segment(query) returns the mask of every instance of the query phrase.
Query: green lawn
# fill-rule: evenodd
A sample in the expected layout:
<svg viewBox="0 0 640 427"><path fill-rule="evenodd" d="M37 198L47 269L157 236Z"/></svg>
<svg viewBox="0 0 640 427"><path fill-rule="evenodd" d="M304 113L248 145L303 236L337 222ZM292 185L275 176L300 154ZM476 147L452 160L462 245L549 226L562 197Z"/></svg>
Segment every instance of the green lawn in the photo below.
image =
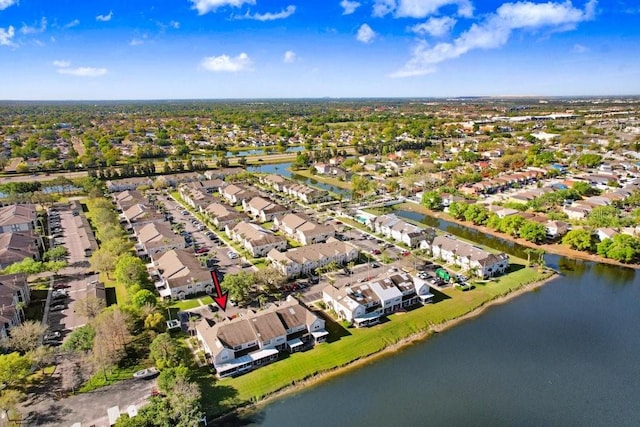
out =
<svg viewBox="0 0 640 427"><path fill-rule="evenodd" d="M339 188L347 190L351 190L352 186L350 182L327 176L314 174L305 169L299 170L291 170L292 173L313 179L317 181L329 184Z"/></svg>
<svg viewBox="0 0 640 427"><path fill-rule="evenodd" d="M179 309L177 311L182 311L195 308L201 306L199 300L205 305L209 304L213 302L212 298L208 295L204 295L197 297L183 300L175 301L170 307Z"/></svg>
<svg viewBox="0 0 640 427"><path fill-rule="evenodd" d="M327 328L330 332L329 343L319 345L311 351L294 354L287 358L244 375L237 378L220 380L212 390L207 409L211 414L224 412L235 406L258 400L285 387L313 376L373 354L414 334L428 331L430 327L459 317L476 309L496 298L505 295L521 286L549 277L550 273L525 268L522 260L512 259L514 272L467 292L455 289L450 289L439 295L439 302L404 313L391 314L388 321L374 327L361 329L354 328L344 329L335 322L327 320Z"/></svg>

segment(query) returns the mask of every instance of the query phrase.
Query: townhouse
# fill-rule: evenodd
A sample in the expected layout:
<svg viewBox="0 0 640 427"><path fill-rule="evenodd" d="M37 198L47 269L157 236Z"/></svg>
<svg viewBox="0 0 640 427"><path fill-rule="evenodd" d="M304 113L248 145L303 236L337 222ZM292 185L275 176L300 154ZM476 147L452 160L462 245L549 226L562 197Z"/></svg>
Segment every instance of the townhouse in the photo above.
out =
<svg viewBox="0 0 640 427"><path fill-rule="evenodd" d="M153 180L148 177L133 177L131 178L122 179L114 180L108 180L106 183L106 187L109 192L121 192L127 190L134 190L141 186L153 186Z"/></svg>
<svg viewBox="0 0 640 427"><path fill-rule="evenodd" d="M417 304L432 302L434 297L428 285L424 280L412 277L405 273L393 273L387 277L365 283L339 288L330 285L323 289L323 300L326 306L336 312L337 316L359 327L370 326L379 322L381 317Z"/></svg>
<svg viewBox="0 0 640 427"><path fill-rule="evenodd" d="M161 252L165 252L170 250L181 249L185 249L185 241L183 237L175 234L168 223L164 222L156 222L134 227L134 234L137 238L139 242L135 245L138 256L151 255Z"/></svg>
<svg viewBox="0 0 640 427"><path fill-rule="evenodd" d="M477 276L485 279L505 272L509 264L509 257L504 253L494 254L468 243L459 240L449 235L442 235L436 237L430 245L430 249L434 257L441 259L449 263L459 266ZM427 243L420 247L427 248Z"/></svg>
<svg viewBox="0 0 640 427"><path fill-rule="evenodd" d="M213 290L213 280L210 271L202 266L198 260L194 257L193 252L183 249L165 251L159 252L152 256L152 262L147 265L149 273L160 296L164 299L183 299L190 295L202 293L211 293Z"/></svg>
<svg viewBox="0 0 640 427"><path fill-rule="evenodd" d="M136 204L143 204L147 203L147 199L140 191L134 190L124 190L126 191L119 192L113 195L113 199L116 205L117 209L121 212L127 209Z"/></svg>
<svg viewBox="0 0 640 427"><path fill-rule="evenodd" d="M137 203L127 209L120 215L121 221L126 223L125 228L130 231L134 228L133 227L155 222L161 222L165 221L164 215L154 209L143 204Z"/></svg>
<svg viewBox="0 0 640 427"><path fill-rule="evenodd" d="M262 222L268 222L273 220L277 215L281 215L288 211L288 209L263 197L258 196L248 200L242 200L243 211L251 217Z"/></svg>
<svg viewBox="0 0 640 427"><path fill-rule="evenodd" d="M283 303L269 307L268 309L256 312L249 311L242 317L224 320L211 325L205 321L200 321L196 327L197 336L214 368L218 378L237 376L278 360L280 354L292 353L312 348L316 344L325 341L328 333L325 329L325 321L316 315L290 295Z"/></svg>
<svg viewBox="0 0 640 427"><path fill-rule="evenodd" d="M357 259L359 255L359 250L355 247L345 242L340 241L330 237L325 243L319 243L293 249L290 249L286 252L281 252L277 250L271 250L267 255L267 257L274 267L280 271L289 278L295 277L312 273L317 268L333 262L341 265Z"/></svg>
<svg viewBox="0 0 640 427"><path fill-rule="evenodd" d="M320 203L325 202L333 200L328 191L318 189L302 184L295 185L289 186L287 191L290 196L294 197L307 204Z"/></svg>
<svg viewBox="0 0 640 427"><path fill-rule="evenodd" d="M188 205L200 211L207 206L214 202L218 200L205 190L199 189L195 189L185 184L179 186L178 190L181 197Z"/></svg>
<svg viewBox="0 0 640 427"><path fill-rule="evenodd" d="M27 258L31 258L35 260L40 260L40 248L38 244L39 240L35 236L30 233L2 233L0 236L0 269L4 269L11 264L22 261Z"/></svg>
<svg viewBox="0 0 640 427"><path fill-rule="evenodd" d="M272 231L265 229L257 224L241 221L232 228L227 225L225 231L228 237L242 244L243 248L250 252L253 257L264 257L272 250L277 250L282 251L287 249L287 241L285 237L274 234Z"/></svg>
<svg viewBox="0 0 640 427"><path fill-rule="evenodd" d="M241 221L244 217L241 213L218 202L214 202L205 207L202 214L206 215L218 230L223 230L227 226L232 227Z"/></svg>
<svg viewBox="0 0 640 427"><path fill-rule="evenodd" d="M304 245L325 242L331 237L335 237L335 228L331 226L318 224L314 221L308 215L300 213L291 213L274 219L274 225L288 236Z"/></svg>
<svg viewBox="0 0 640 427"><path fill-rule="evenodd" d="M0 207L0 233L21 232L26 232L36 229L38 219L34 204L15 204L6 206Z"/></svg>
<svg viewBox="0 0 640 427"><path fill-rule="evenodd" d="M22 273L17 274L3 275L0 276L0 339L7 337L11 328L22 324L22 309L28 305L30 301L30 290L27 281L26 275Z"/></svg>
<svg viewBox="0 0 640 427"><path fill-rule="evenodd" d="M379 216L369 223L369 228L377 233L405 244L410 247L417 247L422 241L426 241L430 242L435 236L435 230L431 228L422 228L409 223L399 218L394 214L388 214Z"/></svg>
<svg viewBox="0 0 640 427"><path fill-rule="evenodd" d="M235 184L231 184L219 189L220 194L230 205L234 205L241 204L243 201L248 200L259 195L255 192L247 189L239 185Z"/></svg>

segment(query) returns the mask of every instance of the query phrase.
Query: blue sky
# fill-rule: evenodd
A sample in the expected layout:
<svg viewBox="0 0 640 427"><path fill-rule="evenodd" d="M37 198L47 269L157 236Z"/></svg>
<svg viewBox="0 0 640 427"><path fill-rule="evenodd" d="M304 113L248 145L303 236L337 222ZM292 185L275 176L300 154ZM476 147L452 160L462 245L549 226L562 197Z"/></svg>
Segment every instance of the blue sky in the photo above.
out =
<svg viewBox="0 0 640 427"><path fill-rule="evenodd" d="M100 99L278 98L319 97L432 97L500 95L613 95L640 94L640 3L636 0L557 0L549 1L439 0L134 0L123 1L31 0L0 0L0 99L49 100Z"/></svg>

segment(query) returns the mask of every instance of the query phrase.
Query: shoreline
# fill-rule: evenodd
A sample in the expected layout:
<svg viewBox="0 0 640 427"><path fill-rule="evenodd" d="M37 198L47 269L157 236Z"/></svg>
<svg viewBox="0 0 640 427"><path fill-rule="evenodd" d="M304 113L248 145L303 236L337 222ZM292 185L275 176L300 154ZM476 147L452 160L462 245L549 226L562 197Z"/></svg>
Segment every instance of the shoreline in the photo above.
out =
<svg viewBox="0 0 640 427"><path fill-rule="evenodd" d="M443 220L505 240L523 246L534 249L544 249L546 253L587 261L635 269L640 269L640 264L627 264L611 259L602 257L598 255L572 249L560 244L543 244L539 245L520 238L515 238L504 233L498 232L486 226L479 226L469 222L459 220L443 212L433 211L421 205L406 202L401 205L399 209L410 211L426 215Z"/></svg>
<svg viewBox="0 0 640 427"><path fill-rule="evenodd" d="M389 356L414 344L426 341L431 335L443 332L471 319L478 317L491 307L501 305L522 295L536 290L557 278L559 273L552 272L550 276L539 281L523 285L516 289L486 302L472 310L460 316L441 323L432 325L427 329L410 335L372 354L359 358L348 363L316 374L306 379L291 384L264 397L258 401L243 405L213 419L213 421L223 421L228 418L235 416L249 415L256 412L261 408L277 400L299 392L308 387L312 387L353 370L358 369L368 364Z"/></svg>

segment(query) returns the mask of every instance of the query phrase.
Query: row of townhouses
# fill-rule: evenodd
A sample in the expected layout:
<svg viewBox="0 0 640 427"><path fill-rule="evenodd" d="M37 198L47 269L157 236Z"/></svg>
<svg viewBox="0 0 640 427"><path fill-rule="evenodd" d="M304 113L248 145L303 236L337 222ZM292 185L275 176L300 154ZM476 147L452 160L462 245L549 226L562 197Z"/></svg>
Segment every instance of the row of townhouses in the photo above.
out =
<svg viewBox="0 0 640 427"><path fill-rule="evenodd" d="M428 285L424 280L410 276L405 273L396 273L388 277L360 284L338 288L331 285L323 289L323 300L326 306L331 309L341 318L359 327L372 325L378 323L381 317L405 308L421 303L427 303L432 301L434 297Z"/></svg>
<svg viewBox="0 0 640 427"><path fill-rule="evenodd" d="M292 213L274 218L274 226L278 229L283 232L289 237L303 245L307 245L324 242L331 237L335 237L336 232L334 227L329 225L319 224L312 220L308 215L300 213Z"/></svg>
<svg viewBox="0 0 640 427"><path fill-rule="evenodd" d="M326 242L313 244L293 249L283 252L274 249L267 254L267 258L275 268L282 272L286 277L291 278L310 274L317 268L335 262L339 265L343 265L358 258L359 254L359 250L354 246L348 243L340 241L334 238L329 238Z"/></svg>
<svg viewBox="0 0 640 427"><path fill-rule="evenodd" d="M213 293L213 280L210 271L201 264L191 251L183 249L172 249L165 252L161 252L151 255L151 263L147 264L148 271L158 293L164 299L184 299L192 295L199 293Z"/></svg>
<svg viewBox="0 0 640 427"><path fill-rule="evenodd" d="M258 196L247 201L245 200L242 201L243 210L251 217L261 222L268 222L273 221L276 216L284 214L290 210L265 198Z"/></svg>
<svg viewBox="0 0 640 427"><path fill-rule="evenodd" d="M422 228L409 223L399 218L394 214L380 215L367 223L368 227L376 233L381 234L398 242L404 243L406 245L413 248L418 247L422 241L430 242L435 236L435 231L432 227Z"/></svg>
<svg viewBox="0 0 640 427"><path fill-rule="evenodd" d="M16 204L0 207L0 269L4 268L11 264L30 258L40 260L40 252L44 250L43 243L40 237L36 235L35 229L38 224L38 218L35 210L35 206L31 204Z"/></svg>
<svg viewBox="0 0 640 427"><path fill-rule="evenodd" d="M421 248L430 250L434 257L458 266L467 271L475 275L484 279L505 273L509 265L509 257L504 253L494 254L471 244L457 239L449 235L442 235L434 238L431 243L423 242Z"/></svg>
<svg viewBox="0 0 640 427"><path fill-rule="evenodd" d="M270 174L261 177L260 180L261 183L270 187L277 191L298 199L307 204L320 203L333 200L327 191L316 189L296 182L275 174Z"/></svg>
<svg viewBox="0 0 640 427"><path fill-rule="evenodd" d="M263 257L273 250L283 251L287 249L287 241L285 237L276 234L272 231L264 228L257 224L244 221L241 221L232 228L228 226L225 229L227 236L240 244L255 257Z"/></svg>
<svg viewBox="0 0 640 427"><path fill-rule="evenodd" d="M249 312L242 317L230 320L224 320L211 325L205 320L200 321L196 327L197 335L219 378L236 376L276 361L281 353L290 353L305 350L325 341L328 333L325 329L325 320L316 315L290 295L284 303L256 312Z"/></svg>

